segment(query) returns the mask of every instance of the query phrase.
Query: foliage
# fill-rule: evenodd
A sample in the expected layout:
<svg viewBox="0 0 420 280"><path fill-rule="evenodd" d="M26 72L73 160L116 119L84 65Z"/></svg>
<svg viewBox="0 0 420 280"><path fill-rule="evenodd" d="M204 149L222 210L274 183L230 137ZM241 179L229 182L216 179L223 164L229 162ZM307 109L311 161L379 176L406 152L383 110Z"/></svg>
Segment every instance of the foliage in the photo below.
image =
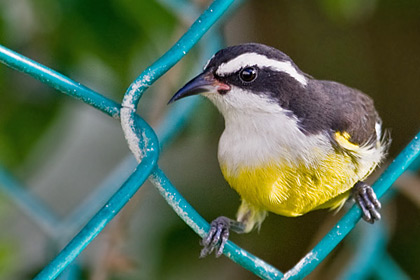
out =
<svg viewBox="0 0 420 280"><path fill-rule="evenodd" d="M121 98L126 88L138 72L167 48L175 26L175 17L157 2L145 0L141 1L128 0L120 1L112 0L72 1L62 0L58 1L48 0L35 1L19 0L17 1L0 1L0 43L79 81L101 92L111 95L115 99ZM32 79L3 66L0 71L0 162L9 167L16 167L21 164L32 148L50 125L59 111L63 97L51 89Z"/></svg>
<svg viewBox="0 0 420 280"><path fill-rule="evenodd" d="M227 43L232 44L247 41L258 41L275 46L290 54L303 69L317 77L337 80L361 89L373 96L387 127L393 127L393 153L399 150L420 127L418 116L419 35L419 1L335 0L301 1L278 0L250 1L237 16L232 16L227 29ZM118 101L131 81L151 62L167 49L179 35L177 29L180 25L174 15L157 1L145 0L5 0L0 2L0 43L50 67ZM243 279L252 278L248 273L222 259L198 261L199 247L197 237L189 231L154 193L147 193L147 199L141 202L140 215L147 216L145 225L133 220L134 233L126 242L134 243L132 251L144 262L139 264L139 273L145 279L176 279L214 279L222 274ZM238 204L238 197L227 186L221 177L216 160L217 140L224 122L213 108L206 103L195 115L183 138L162 157L162 166L187 199L209 220L221 214L233 216ZM75 102L36 81L0 64L0 163L17 170L66 105ZM301 257L316 237L318 230L338 217L325 212L316 212L294 220L272 215L268 218L260 232L242 236L232 235L233 240L283 270L287 269ZM412 246L412 242L419 233L418 212L405 216L397 225L395 241L391 240L391 252L413 278L420 276L420 268L410 262L410 256L419 255L418 246ZM4 268L14 269L16 244L0 239L0 279ZM185 75L185 71L178 71L176 77ZM400 206L407 202L399 197ZM149 94L141 102L148 102ZM123 273L122 279L131 278ZM410 213L417 210L407 207ZM7 211L0 207L0 213ZM136 273L133 279L140 279Z"/></svg>

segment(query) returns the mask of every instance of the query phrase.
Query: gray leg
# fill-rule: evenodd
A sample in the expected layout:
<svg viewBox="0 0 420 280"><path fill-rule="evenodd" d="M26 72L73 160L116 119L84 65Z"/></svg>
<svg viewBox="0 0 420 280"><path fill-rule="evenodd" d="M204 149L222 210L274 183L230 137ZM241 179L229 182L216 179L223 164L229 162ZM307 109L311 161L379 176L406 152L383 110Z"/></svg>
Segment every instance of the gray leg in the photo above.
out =
<svg viewBox="0 0 420 280"><path fill-rule="evenodd" d="M245 225L241 222L236 221L223 216L220 216L211 222L210 226L211 226L207 236L202 239L201 244L205 248L201 249L200 258L203 258L212 253L216 248L215 254L217 258L222 255L224 247L229 237L229 231L230 229L238 233L244 233Z"/></svg>
<svg viewBox="0 0 420 280"><path fill-rule="evenodd" d="M380 220L381 216L379 212L381 205L374 192L372 188L367 184L361 181L358 181L353 188L353 196L356 202L360 207L363 213L362 218L366 221L373 224L376 220Z"/></svg>

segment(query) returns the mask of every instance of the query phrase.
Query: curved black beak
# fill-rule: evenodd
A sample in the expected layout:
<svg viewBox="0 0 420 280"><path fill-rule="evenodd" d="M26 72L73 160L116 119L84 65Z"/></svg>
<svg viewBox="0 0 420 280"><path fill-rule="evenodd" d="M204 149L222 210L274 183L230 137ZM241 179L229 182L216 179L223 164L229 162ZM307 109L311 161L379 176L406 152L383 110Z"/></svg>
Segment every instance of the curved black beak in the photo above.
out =
<svg viewBox="0 0 420 280"><path fill-rule="evenodd" d="M219 92L222 90L226 91L230 89L227 85L220 82L215 79L212 73L204 72L194 78L190 81L183 87L175 93L173 97L169 100L168 104L172 103L180 99L185 97L207 92Z"/></svg>

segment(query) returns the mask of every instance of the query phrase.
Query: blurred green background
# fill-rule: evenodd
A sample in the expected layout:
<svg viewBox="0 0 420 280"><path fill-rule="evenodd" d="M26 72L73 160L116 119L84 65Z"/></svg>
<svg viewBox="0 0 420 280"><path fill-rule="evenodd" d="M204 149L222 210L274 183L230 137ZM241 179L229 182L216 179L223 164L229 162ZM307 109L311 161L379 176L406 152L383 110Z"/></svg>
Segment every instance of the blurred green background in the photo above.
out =
<svg viewBox="0 0 420 280"><path fill-rule="evenodd" d="M303 71L319 79L335 80L359 89L372 96L386 128L390 129L393 140L389 157L389 161L420 131L420 0L327 0L305 1L279 0L249 0L230 16L222 30L227 45L249 42L258 42L273 46L287 53ZM180 21L162 1L140 0L0 0L0 44L42 63L119 102L128 86L140 72L161 55L184 33L190 23L187 19ZM65 216L100 183L103 178L129 153L118 122L81 103L65 96L29 77L0 64L0 163L10 170L59 215ZM146 184L128 206L80 256L83 279L256 279L254 275L224 257L199 260L198 238L170 209L152 186ZM220 215L234 217L240 198L224 183L216 158L218 138L223 130L223 119L209 102L204 100L196 110L188 125L177 140L164 152L160 160L161 167L190 203L209 221ZM299 218L286 218L270 214L259 232L243 235L231 234L231 240L284 271L293 266L342 215L318 211ZM0 279L29 279L50 260L59 244L52 245L47 236L4 195L0 194ZM385 224L389 232L388 251L410 278L420 279L418 260L420 253L419 185L415 179L413 184L404 187L383 210ZM140 114L153 124L157 124L167 109L166 101L187 80L196 74L189 72L196 55L194 51L152 87L141 101ZM339 277L351 258L354 246L350 237L342 243L308 279L333 279ZM208 1L195 1L200 10L208 5ZM71 237L62 237L64 243Z"/></svg>

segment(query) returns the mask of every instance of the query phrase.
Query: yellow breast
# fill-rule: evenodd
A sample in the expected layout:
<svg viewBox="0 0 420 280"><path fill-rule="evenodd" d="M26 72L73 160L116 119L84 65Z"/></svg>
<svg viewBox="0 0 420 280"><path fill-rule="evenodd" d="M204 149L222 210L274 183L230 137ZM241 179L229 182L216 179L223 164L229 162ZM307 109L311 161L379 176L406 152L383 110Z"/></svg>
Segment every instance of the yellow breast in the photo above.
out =
<svg viewBox="0 0 420 280"><path fill-rule="evenodd" d="M323 157L316 166L306 166L305 164L287 165L275 162L271 162L256 168L244 167L240 167L233 171L227 166L221 163L222 172L230 186L236 190L244 200L258 208L286 216L298 216L312 210L324 208L336 208L342 205L348 197L349 190L360 178L357 173L357 167L351 157L343 153L332 153Z"/></svg>

